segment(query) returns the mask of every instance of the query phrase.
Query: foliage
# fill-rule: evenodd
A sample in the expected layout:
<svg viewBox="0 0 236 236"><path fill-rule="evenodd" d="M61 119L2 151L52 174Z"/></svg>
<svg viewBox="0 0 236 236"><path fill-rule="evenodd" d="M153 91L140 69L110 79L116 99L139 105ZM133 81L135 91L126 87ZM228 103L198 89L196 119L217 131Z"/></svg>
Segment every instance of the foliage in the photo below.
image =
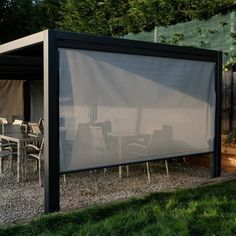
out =
<svg viewBox="0 0 236 236"><path fill-rule="evenodd" d="M231 31L230 35L232 39L234 48L232 51L232 55L229 61L223 65L223 69L226 71L236 71L236 48L235 50L236 46L236 34L232 32Z"/></svg>
<svg viewBox="0 0 236 236"><path fill-rule="evenodd" d="M31 33L32 26L31 24L34 17L33 12L32 0L3 0L1 1L0 2L0 43L14 39Z"/></svg>
<svg viewBox="0 0 236 236"><path fill-rule="evenodd" d="M223 66L223 70L226 71L236 71L236 57L234 56L230 58L229 62L225 63Z"/></svg>
<svg viewBox="0 0 236 236"><path fill-rule="evenodd" d="M231 31L230 36L233 42L233 46L235 47L233 51L233 53L229 61L223 65L223 70L227 71L231 70L232 71L236 71L236 34L232 32Z"/></svg>
<svg viewBox="0 0 236 236"><path fill-rule="evenodd" d="M60 20L61 19L60 10L63 4L65 4L66 0L36 0L38 1L34 1L34 10L35 14L34 25L34 31L39 31L45 29L52 29L56 28L56 22Z"/></svg>
<svg viewBox="0 0 236 236"><path fill-rule="evenodd" d="M2 43L13 40L17 38L25 36L39 31L48 28L56 28L56 21L60 20L59 8L60 9L62 4L67 0L34 0L36 1L28 0L0 0L0 43Z"/></svg>
<svg viewBox="0 0 236 236"><path fill-rule="evenodd" d="M130 32L136 33L143 31L149 31L155 26L165 26L179 22L183 22L194 19L206 19L218 13L224 13L235 6L235 0L179 0L33 0L0 0L0 43L12 40L44 29L49 28L58 28L69 31L85 32L94 34L120 36ZM179 40L179 35L175 40Z"/></svg>
<svg viewBox="0 0 236 236"><path fill-rule="evenodd" d="M92 0L68 0L63 6L61 11L62 17L58 24L59 27L65 30L81 32L87 32L97 34L110 35L117 36L126 34L128 32L137 33L143 31L150 31L156 26L166 26L168 25L195 19L206 19L218 13L223 13L235 6L235 0L201 0L197 1L181 0L102 0L98 1Z"/></svg>
<svg viewBox="0 0 236 236"><path fill-rule="evenodd" d="M141 199L133 199L123 202L104 205L66 213L60 213L44 216L27 223L10 226L0 227L0 235L5 236L22 235L26 236L31 235L93 235L182 235L236 235L236 226L235 222L236 214L236 202L235 198L236 182L232 182L199 188L166 193L156 193Z"/></svg>
<svg viewBox="0 0 236 236"><path fill-rule="evenodd" d="M234 131L231 131L227 134L225 142L227 144L236 144L236 130L232 130Z"/></svg>
<svg viewBox="0 0 236 236"><path fill-rule="evenodd" d="M62 9L62 20L57 23L63 29L71 31L91 33L106 35L118 34L121 32L125 32L125 22L123 22L123 17L127 12L128 8L128 4L126 0L106 0L102 1L92 0L83 0L85 1L77 0L67 0Z"/></svg>

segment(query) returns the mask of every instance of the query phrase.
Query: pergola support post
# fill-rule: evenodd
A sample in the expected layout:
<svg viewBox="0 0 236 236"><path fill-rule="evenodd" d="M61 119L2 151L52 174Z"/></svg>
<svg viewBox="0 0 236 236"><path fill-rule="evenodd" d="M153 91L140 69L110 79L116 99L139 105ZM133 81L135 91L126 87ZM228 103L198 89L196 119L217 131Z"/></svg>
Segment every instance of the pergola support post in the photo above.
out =
<svg viewBox="0 0 236 236"><path fill-rule="evenodd" d="M218 51L218 59L216 64L215 75L215 83L216 99L216 103L215 122L215 130L214 149L214 154L212 160L212 177L219 177L221 174L221 122L222 110L221 112L222 106L222 68L221 70L222 64L222 52Z"/></svg>
<svg viewBox="0 0 236 236"><path fill-rule="evenodd" d="M45 213L59 211L60 207L59 192L59 74L58 76L59 71L58 52L56 46L56 37L55 31L45 31L44 40L44 106L45 128L45 155L44 159L45 167L44 165L45 173Z"/></svg>

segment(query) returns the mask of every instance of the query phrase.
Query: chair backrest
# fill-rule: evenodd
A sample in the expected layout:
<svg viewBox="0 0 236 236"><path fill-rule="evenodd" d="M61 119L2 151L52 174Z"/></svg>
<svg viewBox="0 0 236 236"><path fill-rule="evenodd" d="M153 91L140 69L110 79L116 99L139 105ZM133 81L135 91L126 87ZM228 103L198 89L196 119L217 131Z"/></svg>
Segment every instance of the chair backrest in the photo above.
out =
<svg viewBox="0 0 236 236"><path fill-rule="evenodd" d="M23 123L23 119L24 119L22 115L12 115L11 118L11 122L14 124L15 121L18 120L22 121Z"/></svg>
<svg viewBox="0 0 236 236"><path fill-rule="evenodd" d="M162 145L163 141L162 138L162 134L161 130L154 130L151 136L150 137L147 147L146 154L146 156L151 156L155 155L160 154L160 153L162 149Z"/></svg>
<svg viewBox="0 0 236 236"><path fill-rule="evenodd" d="M34 134L40 134L41 132L41 131L37 123L29 123L30 128L30 132L32 132Z"/></svg>
<svg viewBox="0 0 236 236"><path fill-rule="evenodd" d="M101 126L89 126L90 130L90 133L93 147L95 151L95 153L104 153L105 155L106 151L106 145L104 136L103 131Z"/></svg>
<svg viewBox="0 0 236 236"><path fill-rule="evenodd" d="M41 133L43 134L44 132L44 119L42 118L40 118L38 123L38 127L39 127Z"/></svg>
<svg viewBox="0 0 236 236"><path fill-rule="evenodd" d="M163 154L167 152L168 147L172 141L173 139L173 134L172 127L165 124L161 130L154 130L149 140L148 144L147 153L145 154L150 155Z"/></svg>
<svg viewBox="0 0 236 236"><path fill-rule="evenodd" d="M44 133L44 119L42 118L40 118L38 123L38 127L39 127L41 133Z"/></svg>
<svg viewBox="0 0 236 236"><path fill-rule="evenodd" d="M0 124L8 124L9 123L7 118L5 118L1 117L0 120Z"/></svg>
<svg viewBox="0 0 236 236"><path fill-rule="evenodd" d="M107 134L110 132L112 132L112 128L111 121L106 121L102 122L96 122L92 125L95 126L101 127L103 134L105 142L106 143L108 143L108 138L109 138Z"/></svg>
<svg viewBox="0 0 236 236"><path fill-rule="evenodd" d="M15 119L13 123L13 125L22 125L23 121L24 120Z"/></svg>
<svg viewBox="0 0 236 236"><path fill-rule="evenodd" d="M7 118L0 118L0 134L4 134L5 133L4 129L4 125L7 124L8 124L8 122Z"/></svg>

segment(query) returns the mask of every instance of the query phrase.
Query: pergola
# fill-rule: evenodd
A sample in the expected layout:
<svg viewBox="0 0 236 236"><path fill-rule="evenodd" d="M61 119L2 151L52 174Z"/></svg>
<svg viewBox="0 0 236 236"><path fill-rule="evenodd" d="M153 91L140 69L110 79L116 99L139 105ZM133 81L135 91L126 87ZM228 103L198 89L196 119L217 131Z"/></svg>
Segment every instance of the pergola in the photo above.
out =
<svg viewBox="0 0 236 236"><path fill-rule="evenodd" d="M45 141L44 154L45 192L45 213L59 211L59 174L98 168L173 158L206 153L213 153L212 172L215 177L220 175L220 138L221 116L221 52L201 49L118 39L105 37L63 32L52 30L47 30L4 44L0 46L0 80L24 80L24 115L26 121L30 120L30 101L29 80L42 80L44 84L44 97ZM103 159L99 162L97 153L87 154L90 148L79 150L75 149L81 139L81 132L77 141L77 134L73 131L78 125L89 128L99 120L110 121L116 132L108 131L107 136L118 137L117 133L124 133L124 129L129 129L130 134L125 137L138 137L149 132L152 138L160 123L162 127L161 135L163 143L171 141L169 145L173 152L154 150L154 154L147 154L134 158L121 150L124 140L119 137L119 155L112 152L111 159ZM195 139L191 137L187 130L181 133L185 126L190 128L194 127L194 121L197 125ZM77 153L82 153L79 162L75 161ZM192 118L197 114L201 117L192 122ZM70 156L70 164L66 162ZM133 120L129 125L128 120ZM88 161L83 162L83 157ZM176 117L171 120L170 116Z"/></svg>

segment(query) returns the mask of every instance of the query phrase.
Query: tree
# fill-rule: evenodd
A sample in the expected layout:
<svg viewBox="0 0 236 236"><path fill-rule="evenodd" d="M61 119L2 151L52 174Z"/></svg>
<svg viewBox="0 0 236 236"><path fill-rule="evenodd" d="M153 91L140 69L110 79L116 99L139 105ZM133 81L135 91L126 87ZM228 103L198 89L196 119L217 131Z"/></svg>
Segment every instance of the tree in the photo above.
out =
<svg viewBox="0 0 236 236"><path fill-rule="evenodd" d="M56 27L56 22L59 21L60 21L60 11L62 4L65 4L66 0L38 0L34 1L34 21L33 26L34 30L38 31L46 29L55 29Z"/></svg>
<svg viewBox="0 0 236 236"><path fill-rule="evenodd" d="M235 0L125 0L102 0L98 1L92 0L67 0L62 7L61 15L62 17L58 24L60 28L71 31L84 32L107 35L122 35L128 32L137 33L143 31L147 31L152 30L154 26L166 26L168 25L195 19L206 19L216 14L227 12L230 8L235 7Z"/></svg>
<svg viewBox="0 0 236 236"><path fill-rule="evenodd" d="M8 41L49 28L53 29L58 28L69 31L84 32L102 35L109 35L118 36L126 34L129 32L136 33L143 31L148 31L152 30L154 26L165 26L194 19L206 19L215 14L225 12L235 6L235 0L0 0L0 43Z"/></svg>
<svg viewBox="0 0 236 236"><path fill-rule="evenodd" d="M56 22L60 20L60 14L61 4L66 2L66 0L13 0L0 0L0 43L2 43L16 39L48 28L56 29Z"/></svg>
<svg viewBox="0 0 236 236"><path fill-rule="evenodd" d="M61 13L62 17L62 20L58 22L58 26L63 29L70 30L68 31L84 32L105 35L115 35L121 32L125 32L125 24L123 21L123 17L126 13L128 8L128 4L126 0L105 0L101 1L93 0L67 0L65 4L63 5Z"/></svg>
<svg viewBox="0 0 236 236"><path fill-rule="evenodd" d="M0 4L0 43L1 43L15 39L31 33L32 26L33 8L32 1L30 0L2 0Z"/></svg>

